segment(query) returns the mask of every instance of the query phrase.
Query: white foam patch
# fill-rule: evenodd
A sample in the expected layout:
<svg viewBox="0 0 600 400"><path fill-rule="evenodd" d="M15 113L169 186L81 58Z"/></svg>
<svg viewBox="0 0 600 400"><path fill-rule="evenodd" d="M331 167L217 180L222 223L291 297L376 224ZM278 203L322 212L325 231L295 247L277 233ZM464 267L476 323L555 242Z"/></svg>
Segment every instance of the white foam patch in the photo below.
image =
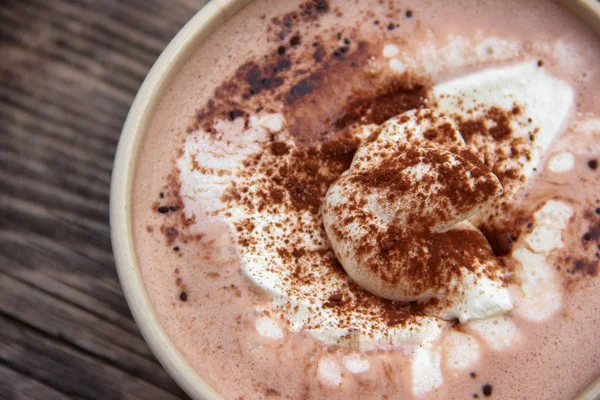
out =
<svg viewBox="0 0 600 400"><path fill-rule="evenodd" d="M342 381L342 375L337 361L332 357L325 357L320 360L318 364L318 368L317 372L319 381L325 385L334 386L339 386Z"/></svg>
<svg viewBox="0 0 600 400"><path fill-rule="evenodd" d="M405 64L400 60L396 58L389 60L389 65L390 67L394 72L401 73L405 72L407 68Z"/></svg>
<svg viewBox="0 0 600 400"><path fill-rule="evenodd" d="M443 344L446 358L446 364L449 368L456 369L466 369L470 367L479 360L479 346L476 340L472 336L456 331L450 331L445 337Z"/></svg>
<svg viewBox="0 0 600 400"><path fill-rule="evenodd" d="M526 242L533 251L537 253L546 253L556 248L562 248L563 246L561 230L555 226L549 225L543 225L535 228L531 234L526 237Z"/></svg>
<svg viewBox="0 0 600 400"><path fill-rule="evenodd" d="M500 56L504 53L510 53L518 51L518 46L514 43L509 42L509 41L493 37L488 37L478 42L475 47L476 53L479 58L483 60L492 60Z"/></svg>
<svg viewBox="0 0 600 400"><path fill-rule="evenodd" d="M534 228L532 232L524 237L523 243L518 243L513 253L513 257L521 262L521 268L517 269L516 276L520 282L520 297L515 302L515 313L520 316L531 321L539 321L547 319L553 315L560 309L562 300L562 290L559 284L559 278L554 268L548 263L547 258L550 252L563 247L562 232L566 228L573 213L572 207L563 202L555 200L549 200L534 215ZM524 245L530 247L525 249Z"/></svg>
<svg viewBox="0 0 600 400"><path fill-rule="evenodd" d="M597 155L600 151L600 119L588 113L580 113L577 115L577 119L573 124L569 133L562 138L556 147L576 155L580 155L588 157Z"/></svg>
<svg viewBox="0 0 600 400"><path fill-rule="evenodd" d="M600 133L600 118L585 118L576 122L574 128L577 132L589 135L593 133Z"/></svg>
<svg viewBox="0 0 600 400"><path fill-rule="evenodd" d="M563 248L562 236L562 232L567 225L569 220L573 214L572 208L563 202L555 200L550 200L544 204L544 206L534 214L534 219L535 223L533 231L525 237L525 241L533 252L538 253L547 253L554 249Z"/></svg>
<svg viewBox="0 0 600 400"><path fill-rule="evenodd" d="M513 256L522 263L522 268L516 271L516 275L521 283L522 297L516 300L514 312L518 315L530 321L542 321L552 316L552 315L561 308L562 294L555 271L546 261L546 256L542 254L536 254L527 249L521 248L513 251Z"/></svg>
<svg viewBox="0 0 600 400"><path fill-rule="evenodd" d="M441 355L439 350L431 348L428 346L421 346L415 350L413 357L413 361L411 369L412 375L412 385L413 393L417 396L421 396L432 391L442 385L444 381L441 366Z"/></svg>
<svg viewBox="0 0 600 400"><path fill-rule="evenodd" d="M562 173L567 172L573 169L575 161L573 154L566 152L561 152L563 153L556 154L551 157L548 162L548 169L553 172L558 173Z"/></svg>
<svg viewBox="0 0 600 400"><path fill-rule="evenodd" d="M342 361L346 369L355 374L358 374L366 372L370 370L370 364L368 360L364 358L357 354L353 354L343 357Z"/></svg>
<svg viewBox="0 0 600 400"><path fill-rule="evenodd" d="M184 154L176 161L180 172L181 194L185 205L184 210L186 217L190 218L195 215L200 216L206 216L223 208L220 198L224 191L231 183L236 172L242 168L244 160L250 155L262 151L263 143L269 140L268 131L258 124L258 117L250 118L249 127L245 128L243 119L239 118L234 121L222 120L215 123L215 133L200 130L189 135L184 146Z"/></svg>
<svg viewBox="0 0 600 400"><path fill-rule="evenodd" d="M260 125L267 130L272 133L277 133L281 131L283 127L284 121L284 117L280 114L268 114L260 119Z"/></svg>
<svg viewBox="0 0 600 400"><path fill-rule="evenodd" d="M407 46L401 50L399 56L410 69L417 71L421 74L428 74L434 76L442 72L467 65L475 65L479 63L494 61L498 62L510 60L520 55L521 51L521 46L519 42L503 40L495 37L485 37L481 35L475 41L458 35L451 35L442 43L438 42L433 34L430 42L419 42L418 48Z"/></svg>
<svg viewBox="0 0 600 400"><path fill-rule="evenodd" d="M383 51L383 56L387 58L395 57L399 52L398 46L397 46L393 44L388 44L384 46Z"/></svg>
<svg viewBox="0 0 600 400"><path fill-rule="evenodd" d="M519 339L520 335L517 326L506 316L498 316L481 320L472 321L466 324L466 328L477 333L489 346L493 351L500 351L508 347Z"/></svg>
<svg viewBox="0 0 600 400"><path fill-rule="evenodd" d="M274 339L280 339L284 337L283 331L274 320L268 317L263 316L263 317L258 318L255 324L255 327L257 331L261 336Z"/></svg>

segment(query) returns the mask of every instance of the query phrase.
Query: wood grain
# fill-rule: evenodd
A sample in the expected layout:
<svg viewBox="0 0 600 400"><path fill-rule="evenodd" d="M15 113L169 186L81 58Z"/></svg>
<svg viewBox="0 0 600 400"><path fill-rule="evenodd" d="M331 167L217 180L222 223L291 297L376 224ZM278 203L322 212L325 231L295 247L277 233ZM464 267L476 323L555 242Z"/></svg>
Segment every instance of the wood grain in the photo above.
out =
<svg viewBox="0 0 600 400"><path fill-rule="evenodd" d="M113 159L121 128L134 96L148 70L167 43L191 16L205 4L206 0L1 0L0 5L0 399L167 399L186 398L183 393L160 366L141 337L122 295L111 252L108 219L109 184Z"/></svg>

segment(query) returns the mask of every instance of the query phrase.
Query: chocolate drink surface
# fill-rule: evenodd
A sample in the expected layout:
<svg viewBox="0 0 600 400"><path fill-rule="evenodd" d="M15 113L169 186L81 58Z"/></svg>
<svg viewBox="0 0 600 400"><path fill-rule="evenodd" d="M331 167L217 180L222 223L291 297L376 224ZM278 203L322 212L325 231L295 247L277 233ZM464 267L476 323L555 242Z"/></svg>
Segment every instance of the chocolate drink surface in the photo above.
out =
<svg viewBox="0 0 600 400"><path fill-rule="evenodd" d="M256 0L238 12L196 49L167 88L154 113L139 156L133 191L133 219L135 250L151 302L175 346L203 379L227 399L296 398L300 399L423 398L572 399L600 373L600 277L600 209L598 160L600 156L600 40L593 30L560 4L547 0L382 1L296 1Z"/></svg>

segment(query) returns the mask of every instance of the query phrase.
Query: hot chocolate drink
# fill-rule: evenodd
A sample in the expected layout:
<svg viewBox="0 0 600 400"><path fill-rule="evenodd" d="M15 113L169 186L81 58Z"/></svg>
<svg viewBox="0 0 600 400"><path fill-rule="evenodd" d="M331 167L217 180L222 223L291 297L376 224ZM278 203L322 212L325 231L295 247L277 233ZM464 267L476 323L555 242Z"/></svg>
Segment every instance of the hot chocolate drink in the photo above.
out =
<svg viewBox="0 0 600 400"><path fill-rule="evenodd" d="M403 0L307 1L255 0L241 10L198 47L166 89L152 117L139 157L133 192L134 247L150 299L173 343L198 374L226 399L291 398L314 399L381 398L425 398L572 399L600 374L600 277L600 208L598 159L600 155L600 41L594 31L561 4L544 0L480 0L411 2Z"/></svg>

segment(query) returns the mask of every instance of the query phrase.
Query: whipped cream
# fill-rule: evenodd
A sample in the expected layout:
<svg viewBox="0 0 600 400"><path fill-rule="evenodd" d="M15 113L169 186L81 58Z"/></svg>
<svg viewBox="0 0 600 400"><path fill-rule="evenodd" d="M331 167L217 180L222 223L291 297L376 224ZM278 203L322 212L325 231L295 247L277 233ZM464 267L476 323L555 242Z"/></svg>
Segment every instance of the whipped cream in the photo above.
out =
<svg viewBox="0 0 600 400"><path fill-rule="evenodd" d="M550 146L565 128L574 107L574 90L566 83L548 74L535 60L508 67L488 69L440 84L432 88L437 110L460 122L459 129L477 124L477 132L460 132L464 135L469 134L468 146L501 180L504 191L502 199L469 220L478 225L494 220L502 221L502 207L517 203L526 190L532 178L540 168L541 163Z"/></svg>
<svg viewBox="0 0 600 400"><path fill-rule="evenodd" d="M397 301L425 301L435 298L444 302L432 315L447 319L459 319L462 323L475 318L483 318L510 310L512 306L509 293L502 281L501 269L485 238L467 219L489 205L503 192L499 180L469 151L453 121L429 110L410 111L385 123L358 150L350 168L330 187L323 205L323 222L335 253L346 271L355 282L375 295ZM465 256L467 245L478 253Z"/></svg>

